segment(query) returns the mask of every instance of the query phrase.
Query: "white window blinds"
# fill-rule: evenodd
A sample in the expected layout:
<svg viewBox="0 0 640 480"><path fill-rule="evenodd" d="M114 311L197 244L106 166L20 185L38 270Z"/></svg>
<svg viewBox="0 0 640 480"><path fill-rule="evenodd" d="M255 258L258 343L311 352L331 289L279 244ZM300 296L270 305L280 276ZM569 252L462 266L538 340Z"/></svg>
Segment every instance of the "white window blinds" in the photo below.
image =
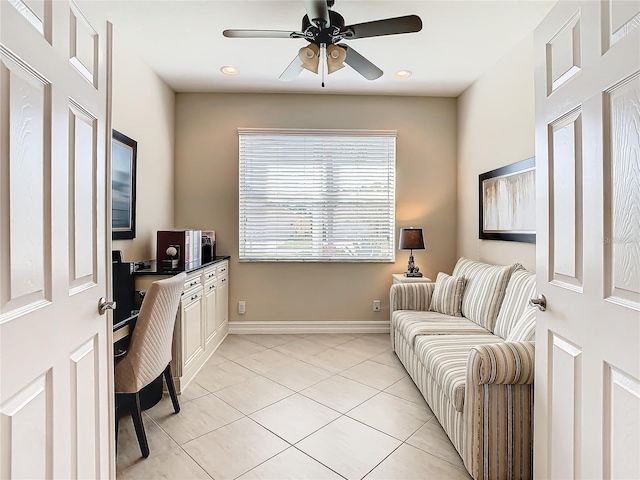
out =
<svg viewBox="0 0 640 480"><path fill-rule="evenodd" d="M395 190L395 165L396 131L290 130L239 129L239 236L239 261L393 262L394 258Z"/></svg>

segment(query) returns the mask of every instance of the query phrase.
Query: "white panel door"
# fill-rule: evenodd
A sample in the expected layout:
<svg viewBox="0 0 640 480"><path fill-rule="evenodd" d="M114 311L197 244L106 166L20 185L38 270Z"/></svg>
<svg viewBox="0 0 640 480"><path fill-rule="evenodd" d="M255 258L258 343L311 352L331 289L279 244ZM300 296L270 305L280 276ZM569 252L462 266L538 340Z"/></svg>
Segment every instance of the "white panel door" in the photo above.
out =
<svg viewBox="0 0 640 480"><path fill-rule="evenodd" d="M536 350L534 475L538 478L640 478L640 2L611 0L560 1L535 31L536 156L538 193L537 270L537 290L546 296L547 310L537 315Z"/></svg>
<svg viewBox="0 0 640 480"><path fill-rule="evenodd" d="M110 37L106 22L96 23L85 17L73 0L0 0L0 211L0 427L0 478L105 478L112 475L112 338L110 316L98 314L98 298L107 296L107 286L108 204L106 190L110 161L106 160L111 128L107 121L110 83L107 67Z"/></svg>

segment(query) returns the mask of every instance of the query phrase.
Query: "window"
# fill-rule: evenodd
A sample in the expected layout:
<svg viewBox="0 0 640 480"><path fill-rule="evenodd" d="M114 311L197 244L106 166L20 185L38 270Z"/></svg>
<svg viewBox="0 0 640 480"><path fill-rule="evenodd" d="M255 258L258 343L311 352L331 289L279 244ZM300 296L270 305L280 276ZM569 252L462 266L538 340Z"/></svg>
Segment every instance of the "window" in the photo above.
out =
<svg viewBox="0 0 640 480"><path fill-rule="evenodd" d="M239 261L394 262L395 186L395 131L239 129L240 166L239 207Z"/></svg>

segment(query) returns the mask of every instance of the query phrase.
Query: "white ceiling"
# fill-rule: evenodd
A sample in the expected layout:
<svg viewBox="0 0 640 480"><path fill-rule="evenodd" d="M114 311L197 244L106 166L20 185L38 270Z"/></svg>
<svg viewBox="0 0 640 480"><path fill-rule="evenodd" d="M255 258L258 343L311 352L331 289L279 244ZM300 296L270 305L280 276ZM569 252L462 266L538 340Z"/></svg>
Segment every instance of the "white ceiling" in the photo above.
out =
<svg viewBox="0 0 640 480"><path fill-rule="evenodd" d="M416 14L422 18L423 30L418 33L354 40L347 43L383 70L385 75L374 81L366 80L348 66L326 78L326 88L321 88L319 76L305 71L293 82L282 82L277 79L306 41L301 39L236 39L223 37L222 30L231 28L254 29L300 30L305 11L301 0L210 0L200 1L178 0L110 0L90 3L90 8L101 10L114 24L115 34L177 92L271 92L457 96L539 25L556 0L473 0L415 1L393 0L382 1L336 0L333 8L343 16L347 25L391 17ZM229 64L237 66L241 73L234 77L223 75L219 68ZM413 76L403 80L396 79L393 74L400 69L412 70Z"/></svg>

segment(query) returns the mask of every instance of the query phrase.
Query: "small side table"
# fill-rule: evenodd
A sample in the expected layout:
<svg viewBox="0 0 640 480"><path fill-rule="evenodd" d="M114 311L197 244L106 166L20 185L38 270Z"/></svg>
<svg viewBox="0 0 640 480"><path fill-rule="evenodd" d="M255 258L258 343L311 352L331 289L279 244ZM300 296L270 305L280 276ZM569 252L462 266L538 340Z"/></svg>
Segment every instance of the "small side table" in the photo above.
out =
<svg viewBox="0 0 640 480"><path fill-rule="evenodd" d="M428 283L433 281L429 278L424 276L422 277L406 277L401 273L399 274L392 274L393 280L393 284L412 283Z"/></svg>

